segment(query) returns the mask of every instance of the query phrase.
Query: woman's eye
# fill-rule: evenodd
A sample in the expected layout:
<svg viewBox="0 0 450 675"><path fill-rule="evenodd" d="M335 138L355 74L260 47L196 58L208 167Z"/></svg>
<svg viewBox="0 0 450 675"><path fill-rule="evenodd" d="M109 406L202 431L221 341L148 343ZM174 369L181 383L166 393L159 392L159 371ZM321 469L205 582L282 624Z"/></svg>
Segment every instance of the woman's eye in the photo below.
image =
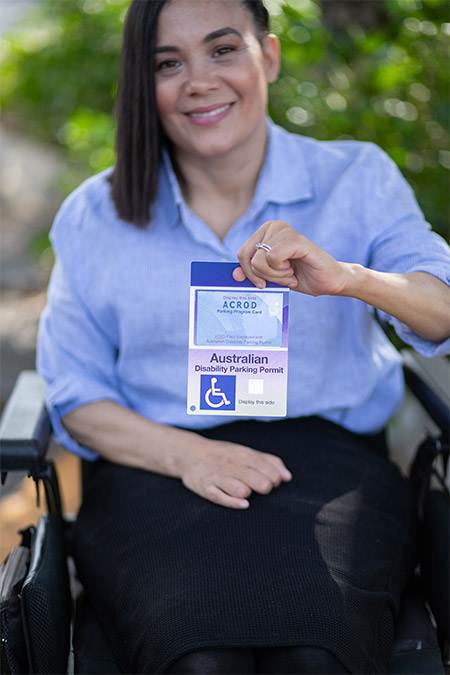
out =
<svg viewBox="0 0 450 675"><path fill-rule="evenodd" d="M168 59L157 64L156 66L156 70L157 72L165 70L172 70L176 68L179 64L179 61L178 61L174 59Z"/></svg>
<svg viewBox="0 0 450 675"><path fill-rule="evenodd" d="M214 50L214 55L220 56L225 55L236 50L235 49L234 47L227 46L223 46L218 48Z"/></svg>

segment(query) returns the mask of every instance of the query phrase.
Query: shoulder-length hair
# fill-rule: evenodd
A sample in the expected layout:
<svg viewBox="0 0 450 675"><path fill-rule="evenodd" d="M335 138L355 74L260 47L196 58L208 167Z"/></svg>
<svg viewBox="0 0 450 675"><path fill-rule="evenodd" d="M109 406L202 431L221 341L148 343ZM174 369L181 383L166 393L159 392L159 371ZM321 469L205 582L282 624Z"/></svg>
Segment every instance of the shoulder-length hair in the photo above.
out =
<svg viewBox="0 0 450 675"><path fill-rule="evenodd" d="M129 8L124 29L116 104L116 163L110 178L112 197L119 217L141 228L146 226L150 219L152 206L157 196L158 186L158 171L162 147L170 145L163 133L158 117L156 103L154 58L158 16L166 0L133 0ZM240 0L242 4L253 17L257 36L262 43L269 30L269 16L262 0Z"/></svg>

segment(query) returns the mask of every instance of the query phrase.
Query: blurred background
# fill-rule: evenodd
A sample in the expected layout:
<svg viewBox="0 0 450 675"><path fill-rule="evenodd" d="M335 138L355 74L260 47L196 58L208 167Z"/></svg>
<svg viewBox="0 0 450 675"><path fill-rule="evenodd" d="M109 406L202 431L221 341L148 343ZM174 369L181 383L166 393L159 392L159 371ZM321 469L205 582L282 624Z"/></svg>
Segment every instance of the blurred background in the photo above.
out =
<svg viewBox="0 0 450 675"><path fill-rule="evenodd" d="M0 335L1 399L2 406L20 369L33 368L37 320L45 302L45 290L53 259L47 235L59 203L85 178L114 163L114 102L122 28L129 0L0 0L1 40L0 204L1 214L0 283L1 316ZM281 39L283 58L282 71L278 82L272 85L270 113L276 122L298 133L322 139L354 139L378 143L395 161L414 190L419 203L434 229L449 240L449 69L450 5L448 0L266 0L272 16L272 29ZM64 452L68 475L66 491L70 509L76 509L78 495L71 472L77 469ZM5 487L0 512L3 518L12 499L17 499L17 489Z"/></svg>

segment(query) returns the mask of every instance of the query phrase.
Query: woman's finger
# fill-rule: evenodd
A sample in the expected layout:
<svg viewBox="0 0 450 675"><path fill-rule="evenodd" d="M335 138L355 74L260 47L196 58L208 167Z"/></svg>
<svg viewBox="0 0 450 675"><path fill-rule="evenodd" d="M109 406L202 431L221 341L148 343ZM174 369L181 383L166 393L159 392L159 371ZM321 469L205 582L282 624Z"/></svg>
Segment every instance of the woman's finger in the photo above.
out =
<svg viewBox="0 0 450 675"><path fill-rule="evenodd" d="M258 253L262 253L265 251L256 249L256 244L263 242L267 231L272 221L269 221L261 226L244 244L239 251L237 255L243 274L256 286L260 288L265 288L265 280L254 271L252 267L252 258ZM237 270L234 270L233 277L238 281L243 281L241 273L236 277Z"/></svg>
<svg viewBox="0 0 450 675"><path fill-rule="evenodd" d="M268 494L273 488L278 486L281 481L281 477L274 467L267 466L265 466L263 471L252 467L246 467L240 468L239 472L233 473L233 478L234 480L238 479L244 485L249 487L253 491L263 494ZM221 483L220 487L225 487L227 479L224 479L224 483ZM249 496L241 494L235 495L231 493L235 496Z"/></svg>
<svg viewBox="0 0 450 675"><path fill-rule="evenodd" d="M279 479L284 480L289 480L293 477L281 458L275 455L250 448L246 446L232 444L232 452L227 459L227 465L233 464L240 472L246 468L255 470L265 475L274 482L279 482ZM239 472L238 477L242 477Z"/></svg>
<svg viewBox="0 0 450 675"><path fill-rule="evenodd" d="M239 251L238 258L241 269L245 278L249 279L257 288L263 289L266 285L266 281L262 275L257 274L252 265L252 258L247 256L241 255ZM239 281L235 276L236 270L234 270L233 275L235 279Z"/></svg>
<svg viewBox="0 0 450 675"><path fill-rule="evenodd" d="M267 221L247 240L238 252L238 258L242 271L234 270L233 277L238 281L242 281L247 278L260 288L264 288L266 280L292 287L296 285L295 275L290 262L291 254L296 248L296 239L299 235L286 223L282 221Z"/></svg>
<svg viewBox="0 0 450 675"><path fill-rule="evenodd" d="M281 458L275 455L268 453L261 453L266 461L272 464L279 472L282 480L285 481L289 481L292 479L292 475Z"/></svg>
<svg viewBox="0 0 450 675"><path fill-rule="evenodd" d="M268 252L264 252L263 255L259 255L259 252L253 257L250 264L255 274L271 282L280 283L280 280L285 280L294 277L295 273L288 259L281 259L277 257L276 245L274 249Z"/></svg>
<svg viewBox="0 0 450 675"><path fill-rule="evenodd" d="M229 508L240 509L245 509L249 507L249 501L246 499L242 499L230 496L215 485L211 484L207 486L204 494L198 493L203 497L216 504Z"/></svg>
<svg viewBox="0 0 450 675"><path fill-rule="evenodd" d="M241 499L245 499L249 497L253 490L249 483L244 476L238 478L238 477L227 475L217 475L215 476L211 476L211 484L214 484L218 488L230 496Z"/></svg>

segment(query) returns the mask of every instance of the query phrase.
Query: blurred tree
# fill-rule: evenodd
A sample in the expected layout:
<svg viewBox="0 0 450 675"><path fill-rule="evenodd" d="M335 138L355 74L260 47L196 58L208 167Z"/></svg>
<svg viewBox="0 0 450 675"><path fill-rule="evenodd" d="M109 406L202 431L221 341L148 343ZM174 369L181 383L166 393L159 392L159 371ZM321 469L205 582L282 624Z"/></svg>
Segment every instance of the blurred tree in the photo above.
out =
<svg viewBox="0 0 450 675"><path fill-rule="evenodd" d="M21 26L5 39L3 47L0 104L3 109L3 122L41 139L61 145L67 151L68 169L62 178L62 190L67 193L88 175L106 168L114 162L114 123L112 112L115 93L124 18L129 0L40 0L25 18Z"/></svg>
<svg viewBox="0 0 450 675"><path fill-rule="evenodd" d="M449 94L449 62L448 53L450 29L447 0L266 0L272 15L273 30L281 39L283 58L280 78L271 88L270 114L276 122L293 131L323 139L353 139L377 143L395 160L413 188L425 214L437 231L448 238L448 206L450 155L448 146ZM124 17L130 0L41 0L21 28L3 40L1 103L4 122L63 146L67 154L69 170L65 175L63 189L68 193L86 176L108 166L114 162L114 123L112 114Z"/></svg>
<svg viewBox="0 0 450 675"><path fill-rule="evenodd" d="M447 1L437 0L349 0L285 0L269 0L273 16L273 28L280 38L282 46L282 71L278 82L272 85L271 113L274 120L292 130L321 139L351 139L374 142L384 149L396 162L411 185L426 216L440 234L448 238L449 213L448 209L450 154L448 146L449 97L449 62L448 51L450 30Z"/></svg>
<svg viewBox="0 0 450 675"><path fill-rule="evenodd" d="M324 23L333 30L337 30L345 32L350 25L354 24L358 25L367 30L374 30L385 25L387 21L387 14L386 7L383 0L320 0L320 4L324 21Z"/></svg>

